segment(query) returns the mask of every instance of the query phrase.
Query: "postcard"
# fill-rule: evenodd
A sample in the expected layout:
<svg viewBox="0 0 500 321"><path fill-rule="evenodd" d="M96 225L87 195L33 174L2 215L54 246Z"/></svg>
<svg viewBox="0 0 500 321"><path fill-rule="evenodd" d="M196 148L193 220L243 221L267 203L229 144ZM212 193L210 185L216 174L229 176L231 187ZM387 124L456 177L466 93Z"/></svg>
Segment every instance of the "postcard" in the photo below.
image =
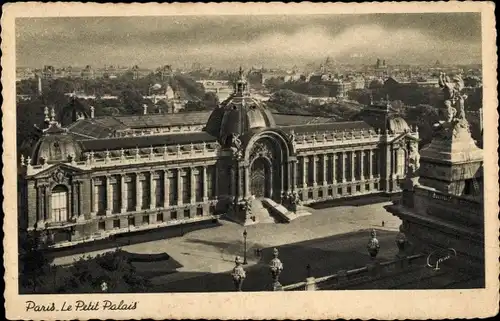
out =
<svg viewBox="0 0 500 321"><path fill-rule="evenodd" d="M6 314L9 319L38 320L81 319L430 319L487 317L497 314L499 281L497 58L494 4L489 2L285 3L181 3L167 4L17 3L2 6L2 84L4 253Z"/></svg>

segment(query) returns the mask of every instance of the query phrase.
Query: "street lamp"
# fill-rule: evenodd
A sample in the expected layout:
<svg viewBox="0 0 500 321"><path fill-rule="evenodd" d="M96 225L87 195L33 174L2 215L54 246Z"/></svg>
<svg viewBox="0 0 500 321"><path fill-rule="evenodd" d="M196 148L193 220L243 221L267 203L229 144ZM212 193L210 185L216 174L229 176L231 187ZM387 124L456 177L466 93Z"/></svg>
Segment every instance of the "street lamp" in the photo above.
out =
<svg viewBox="0 0 500 321"><path fill-rule="evenodd" d="M244 241L244 257L243 264L246 265L247 263L247 246L246 242L247 238L247 233L246 228L243 233Z"/></svg>

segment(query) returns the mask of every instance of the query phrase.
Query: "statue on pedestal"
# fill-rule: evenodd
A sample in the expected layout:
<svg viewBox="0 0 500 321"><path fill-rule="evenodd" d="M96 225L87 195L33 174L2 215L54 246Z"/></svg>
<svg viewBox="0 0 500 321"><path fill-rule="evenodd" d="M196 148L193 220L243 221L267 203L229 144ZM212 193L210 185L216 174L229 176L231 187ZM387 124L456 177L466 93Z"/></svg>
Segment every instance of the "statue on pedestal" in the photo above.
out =
<svg viewBox="0 0 500 321"><path fill-rule="evenodd" d="M438 128L437 136L443 139L449 139L453 136L457 135L458 131L464 129L469 130L468 122L465 117L465 99L467 99L467 95L461 93L464 87L464 83L462 77L459 75L455 75L451 80L445 73L441 73L439 77L439 84L443 91L444 102L441 111L441 115L442 119L434 126Z"/></svg>

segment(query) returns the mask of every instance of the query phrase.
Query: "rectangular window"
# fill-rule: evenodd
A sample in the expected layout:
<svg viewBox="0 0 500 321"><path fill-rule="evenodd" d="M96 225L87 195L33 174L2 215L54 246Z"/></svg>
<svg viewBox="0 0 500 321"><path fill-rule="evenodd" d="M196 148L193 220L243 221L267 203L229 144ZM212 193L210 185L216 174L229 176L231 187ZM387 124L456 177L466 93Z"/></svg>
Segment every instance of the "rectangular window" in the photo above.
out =
<svg viewBox="0 0 500 321"><path fill-rule="evenodd" d="M195 194L196 202L202 202L203 194L203 176L199 174L197 174L194 176L195 186Z"/></svg>
<svg viewBox="0 0 500 321"><path fill-rule="evenodd" d="M342 195L343 193L342 192L342 188L337 188L337 193L338 195Z"/></svg>
<svg viewBox="0 0 500 321"><path fill-rule="evenodd" d="M149 176L146 176L146 179L142 181L141 181L142 201L142 209L149 209L150 207L150 183Z"/></svg>
<svg viewBox="0 0 500 321"><path fill-rule="evenodd" d="M330 187L328 189L328 196L333 196L333 189L334 188Z"/></svg>
<svg viewBox="0 0 500 321"><path fill-rule="evenodd" d="M176 220L178 218L177 211L171 211L170 214L170 216L172 220Z"/></svg>
<svg viewBox="0 0 500 321"><path fill-rule="evenodd" d="M360 172L361 164L361 157L362 153L359 151L355 151L354 154L354 161L355 159L354 166L355 180L360 180L361 170Z"/></svg>
<svg viewBox="0 0 500 321"><path fill-rule="evenodd" d="M364 152L363 163L364 163L363 170L363 175L365 179L369 177L369 160L370 154L371 153L367 152L365 154Z"/></svg>
<svg viewBox="0 0 500 321"><path fill-rule="evenodd" d="M345 176L347 181L351 181L352 179L352 169L351 169L353 165L352 162L351 154L349 153L346 154L347 157L344 158L345 162Z"/></svg>
<svg viewBox="0 0 500 321"><path fill-rule="evenodd" d="M333 182L332 161L332 156L331 154L327 154L326 157L326 166L325 170L326 180L328 184L334 183Z"/></svg>
<svg viewBox="0 0 500 321"><path fill-rule="evenodd" d="M343 176L344 178L342 171L342 161L343 161L340 153L336 153L334 157L336 157L335 176L337 181L342 181Z"/></svg>
<svg viewBox="0 0 500 321"><path fill-rule="evenodd" d="M143 215L142 220L142 224L144 225L149 224L149 215Z"/></svg>
<svg viewBox="0 0 500 321"><path fill-rule="evenodd" d="M379 184L378 183L374 183L374 188L375 190L379 190Z"/></svg>
<svg viewBox="0 0 500 321"><path fill-rule="evenodd" d="M119 219L115 219L114 221L113 219L113 228L115 229L119 229L120 227L120 221Z"/></svg>
<svg viewBox="0 0 500 321"><path fill-rule="evenodd" d="M128 223L129 227L131 226L135 226L135 217L129 217L128 219Z"/></svg>
<svg viewBox="0 0 500 321"><path fill-rule="evenodd" d="M163 213L158 213L156 218L157 222L163 222Z"/></svg>
<svg viewBox="0 0 500 321"><path fill-rule="evenodd" d="M209 166L207 169L207 176L206 180L207 186L207 196L210 200L211 199L215 198L215 179L214 179L216 174L215 171L215 166Z"/></svg>
<svg viewBox="0 0 500 321"><path fill-rule="evenodd" d="M98 185L96 186L97 196L96 198L97 202L97 214L101 215L105 214L107 205L106 198L106 186L104 185Z"/></svg>
<svg viewBox="0 0 500 321"><path fill-rule="evenodd" d="M55 190L59 187L56 187L52 192L51 198L52 216L52 220L55 222L63 222L68 220L68 213L67 209L68 205L68 194L66 190L61 188L60 190Z"/></svg>
<svg viewBox="0 0 500 321"><path fill-rule="evenodd" d="M105 221L99 221L98 224L98 229L102 231L106 230L105 229Z"/></svg>
<svg viewBox="0 0 500 321"><path fill-rule="evenodd" d="M203 216L203 208L199 207L197 209L196 215L199 216Z"/></svg>
<svg viewBox="0 0 500 321"><path fill-rule="evenodd" d="M352 193L352 189L351 186L347 186L347 194L351 194Z"/></svg>
<svg viewBox="0 0 500 321"><path fill-rule="evenodd" d="M360 185L356 185L356 192L360 192L361 190L361 186Z"/></svg>
<svg viewBox="0 0 500 321"><path fill-rule="evenodd" d="M373 154L372 155L372 173L374 176L378 176L379 174L379 163L380 165L379 158L380 154L378 150L374 150Z"/></svg>
<svg viewBox="0 0 500 321"><path fill-rule="evenodd" d="M318 191L318 198L322 198L323 196L323 190L321 189L319 190Z"/></svg>
<svg viewBox="0 0 500 321"><path fill-rule="evenodd" d="M314 177L313 175L313 171L314 159L313 157L309 157L309 162L306 164L308 165L307 172L307 182L308 186L312 186L313 184Z"/></svg>
<svg viewBox="0 0 500 321"><path fill-rule="evenodd" d="M127 207L127 211L134 211L135 209L136 203L136 199L135 182L131 181L126 183Z"/></svg>
<svg viewBox="0 0 500 321"><path fill-rule="evenodd" d="M113 208L112 209L112 213L119 213L121 209L121 190L120 185L117 181L117 183L111 185L112 191L112 197L113 197L112 202L113 204L112 203Z"/></svg>
<svg viewBox="0 0 500 321"><path fill-rule="evenodd" d="M314 191L310 190L308 192L308 198L311 199L313 198L313 192Z"/></svg>
<svg viewBox="0 0 500 321"><path fill-rule="evenodd" d="M209 209L209 213L210 215L214 215L215 213L215 207L214 205L210 205Z"/></svg>
<svg viewBox="0 0 500 321"><path fill-rule="evenodd" d="M323 169L321 156L318 156L315 162L316 170L316 175L315 180L318 184L322 184L322 180L323 174L322 176Z"/></svg>
<svg viewBox="0 0 500 321"><path fill-rule="evenodd" d="M370 190L370 184L365 184L365 190L368 191Z"/></svg>
<svg viewBox="0 0 500 321"><path fill-rule="evenodd" d="M164 203L164 178L158 177L158 179L154 180L155 184L155 189L156 207L163 207Z"/></svg>
<svg viewBox="0 0 500 321"><path fill-rule="evenodd" d="M182 191L182 203L185 204L189 204L190 202L190 177L188 176L183 176L181 177Z"/></svg>
<svg viewBox="0 0 500 321"><path fill-rule="evenodd" d="M175 175L169 179L169 198L170 204L176 205L178 201L178 189L177 185L178 175Z"/></svg>
<svg viewBox="0 0 500 321"><path fill-rule="evenodd" d="M184 218L190 218L191 215L190 210L191 209L185 209L184 212Z"/></svg>

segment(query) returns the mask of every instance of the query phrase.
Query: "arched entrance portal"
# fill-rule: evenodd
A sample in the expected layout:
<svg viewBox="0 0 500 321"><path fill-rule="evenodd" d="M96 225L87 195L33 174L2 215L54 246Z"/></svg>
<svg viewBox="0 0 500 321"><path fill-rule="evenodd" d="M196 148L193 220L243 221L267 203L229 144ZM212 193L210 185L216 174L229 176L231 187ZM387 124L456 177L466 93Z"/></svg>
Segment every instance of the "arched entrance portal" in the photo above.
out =
<svg viewBox="0 0 500 321"><path fill-rule="evenodd" d="M267 159L263 157L258 157L253 161L251 168L251 175L250 180L251 184L251 194L255 196L256 198L271 197L271 165Z"/></svg>

